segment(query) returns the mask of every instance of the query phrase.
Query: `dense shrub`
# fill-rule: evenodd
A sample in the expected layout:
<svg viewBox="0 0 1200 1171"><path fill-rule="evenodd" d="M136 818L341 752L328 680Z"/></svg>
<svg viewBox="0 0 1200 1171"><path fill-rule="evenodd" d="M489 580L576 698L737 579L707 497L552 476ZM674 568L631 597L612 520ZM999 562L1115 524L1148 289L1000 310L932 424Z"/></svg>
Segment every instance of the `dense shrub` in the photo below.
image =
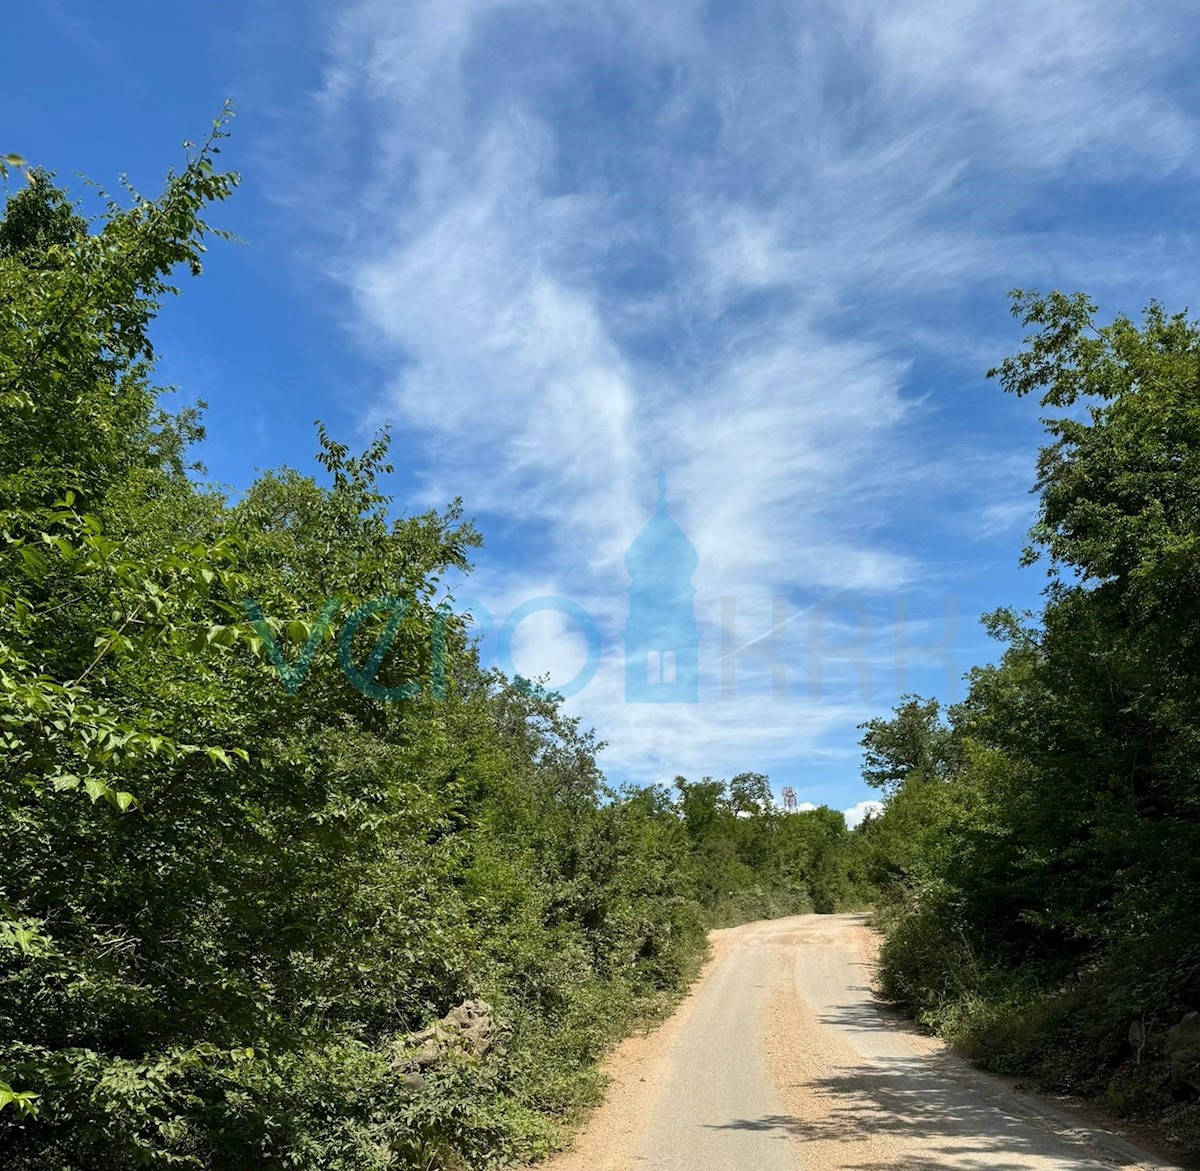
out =
<svg viewBox="0 0 1200 1171"><path fill-rule="evenodd" d="M1016 312L1038 332L995 372L1016 395L1040 392L1051 439L1039 462L1040 513L1025 560L1048 554L1051 582L1037 618L1000 611L984 620L1006 647L998 664L972 671L966 701L944 714L936 702L907 698L891 717L865 725L866 778L886 790L885 812L866 829L871 873L886 895L879 919L888 932L880 970L884 993L994 1069L1029 1075L1058 1090L1101 1095L1112 1107L1161 1119L1200 1150L1200 1068L1169 1060L1167 1034L1188 1012L1200 1009L1200 948L1194 927L1200 889L1200 611L1197 605L1200 529L1200 325L1151 305L1140 327L1124 317L1097 327L1094 306L1085 297L1017 295Z"/></svg>
<svg viewBox="0 0 1200 1171"><path fill-rule="evenodd" d="M166 412L155 387L148 328L178 266L200 273L207 204L228 197L237 178L214 170L221 128L162 192L89 223L44 174L10 198L0 232L0 847L0 1163L17 1171L117 1171L137 1167L194 1167L222 1171L483 1168L547 1152L577 1109L598 1095L597 1058L632 1023L661 1011L698 970L707 922L834 905L863 889L854 840L830 810L784 819L762 795L748 808L746 778L710 783L689 807L690 788L611 791L596 765L596 740L535 687L481 670L466 626L445 607L444 576L465 569L478 538L459 506L390 520L385 435L356 457L320 430L319 473L267 472L233 503L188 474L187 444L201 433L195 411ZM490 1003L501 1042L483 1056L448 1051L414 1083L400 1059L408 1037L468 998Z"/></svg>

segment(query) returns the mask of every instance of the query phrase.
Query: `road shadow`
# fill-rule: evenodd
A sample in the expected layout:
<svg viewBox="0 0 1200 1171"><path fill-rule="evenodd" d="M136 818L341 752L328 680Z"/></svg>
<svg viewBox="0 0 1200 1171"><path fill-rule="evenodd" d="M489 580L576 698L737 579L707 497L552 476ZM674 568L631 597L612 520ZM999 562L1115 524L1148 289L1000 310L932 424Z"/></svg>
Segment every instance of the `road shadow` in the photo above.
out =
<svg viewBox="0 0 1200 1171"><path fill-rule="evenodd" d="M803 1085L815 1109L813 1119L777 1114L710 1124L710 1130L783 1131L800 1140L846 1146L846 1154L838 1164L859 1171L931 1171L948 1168L985 1168L989 1171L1027 1171L1033 1159L1053 1160L1057 1167L1088 1171L1137 1166L1137 1161L1107 1148L1103 1155L1066 1135L1045 1130L1035 1120L1013 1114L1003 1105L930 1069L926 1061L914 1058L893 1060L884 1064L849 1066ZM881 1137L889 1140L887 1145L918 1152L879 1162L863 1151L866 1161L854 1162L854 1149Z"/></svg>

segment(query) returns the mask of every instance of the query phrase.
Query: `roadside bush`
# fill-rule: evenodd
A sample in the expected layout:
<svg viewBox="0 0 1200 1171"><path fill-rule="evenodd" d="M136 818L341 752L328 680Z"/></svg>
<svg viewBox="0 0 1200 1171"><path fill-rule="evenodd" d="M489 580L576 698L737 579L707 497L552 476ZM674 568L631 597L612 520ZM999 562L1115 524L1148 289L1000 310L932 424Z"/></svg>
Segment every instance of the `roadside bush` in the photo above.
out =
<svg viewBox="0 0 1200 1171"><path fill-rule="evenodd" d="M359 1171L487 1168L545 1154L602 1087L595 1063L619 1035L664 1011L694 975L705 952L705 915L728 921L834 905L859 881L855 838L831 809L783 819L757 773L693 786L612 791L597 765L598 743L550 694L481 667L466 621L447 612L444 580L467 571L479 538L456 500L442 510L393 516L385 433L356 456L318 427L315 474L286 469L261 474L235 503L195 480L187 449L202 433L196 410L167 411L155 386L149 329L178 269L198 275L211 230L200 214L232 193L237 177L216 172L221 123L155 200L136 196L91 222L41 173L9 200L0 228L0 769L0 1166L18 1171L132 1171L136 1168ZM468 999L485 998L503 1024L503 1044L476 1059L449 1055L415 1081L395 1066L396 1046Z"/></svg>

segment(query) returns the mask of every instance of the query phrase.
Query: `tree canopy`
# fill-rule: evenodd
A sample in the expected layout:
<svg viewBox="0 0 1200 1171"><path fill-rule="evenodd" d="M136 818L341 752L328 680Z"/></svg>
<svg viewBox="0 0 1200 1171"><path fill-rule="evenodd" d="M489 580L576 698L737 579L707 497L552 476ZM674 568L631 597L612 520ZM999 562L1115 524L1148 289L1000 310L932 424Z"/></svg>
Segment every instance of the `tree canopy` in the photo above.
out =
<svg viewBox="0 0 1200 1171"><path fill-rule="evenodd" d="M836 908L864 897L858 840L829 809L784 818L758 774L657 789L610 789L596 763L597 741L550 696L480 667L467 626L446 607L445 574L466 569L479 537L457 500L437 511L404 512L386 495L387 435L357 455L318 428L318 468L266 472L235 502L206 485L189 462L189 445L202 434L199 408L172 409L154 379L153 319L179 272L200 276L206 244L224 236L203 218L233 193L238 176L217 169L224 118L155 199L132 193L91 220L49 174L33 169L0 218L0 744L0 1163L17 1171L116 1171L139 1168L483 1168L546 1152L600 1085L595 1062L612 1040L682 989L700 964L706 926L781 911ZM454 1047L415 1075L412 1036L466 1001L486 1003L496 1041L486 1055Z"/></svg>
<svg viewBox="0 0 1200 1171"><path fill-rule="evenodd" d="M1009 393L1040 396L1048 439L1038 463L1039 513L1024 560L1043 559L1051 575L1044 607L1036 616L1000 610L985 620L1005 648L997 663L971 672L966 700L944 713L936 702L914 699L864 728L865 776L888 792L884 815L869 828L873 874L891 893L882 976L889 994L999 1069L1039 1076L1055 1088L1104 1094L1115 1108L1171 1118L1178 1133L1200 1143L1196 1090L1171 1063L1167 1035L1200 1001L1200 941L1193 927L1200 900L1200 583L1194 550L1200 537L1200 324L1152 303L1138 324L1122 316L1098 326L1095 305L1084 295L1016 293L1013 312L1033 331L1022 350L992 371Z"/></svg>

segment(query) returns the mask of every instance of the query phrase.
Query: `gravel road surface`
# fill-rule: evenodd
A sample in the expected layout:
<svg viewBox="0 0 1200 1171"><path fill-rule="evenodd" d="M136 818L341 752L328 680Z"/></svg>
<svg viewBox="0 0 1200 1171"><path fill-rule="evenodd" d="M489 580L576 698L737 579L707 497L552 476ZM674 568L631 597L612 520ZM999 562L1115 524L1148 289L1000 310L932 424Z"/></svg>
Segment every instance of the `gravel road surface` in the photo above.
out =
<svg viewBox="0 0 1200 1171"><path fill-rule="evenodd" d="M941 1169L992 1171L1097 1171L1171 1166L1000 1081L981 1074L878 1008L870 992L874 939L859 915L801 916L713 932L713 957L692 993L674 1016L653 1034L630 1038L607 1065L612 1081L606 1101L592 1116L573 1150L543 1165L550 1171L833 1171L937 1171Z"/></svg>

